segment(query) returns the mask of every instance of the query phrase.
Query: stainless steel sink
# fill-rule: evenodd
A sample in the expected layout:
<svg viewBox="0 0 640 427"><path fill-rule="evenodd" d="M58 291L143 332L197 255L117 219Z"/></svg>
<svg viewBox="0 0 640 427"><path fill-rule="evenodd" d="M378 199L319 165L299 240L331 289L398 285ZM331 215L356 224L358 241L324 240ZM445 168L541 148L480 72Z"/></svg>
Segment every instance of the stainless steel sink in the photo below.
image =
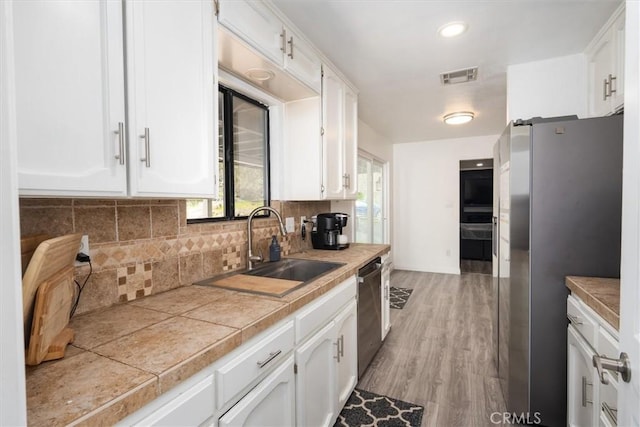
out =
<svg viewBox="0 0 640 427"><path fill-rule="evenodd" d="M215 287L256 294L280 297L304 286L313 280L346 264L340 263L287 258L277 262L270 262L262 264L251 270L243 270L212 277L195 283L195 285ZM265 278L283 280L283 282L276 283ZM257 279L261 277L266 280Z"/></svg>
<svg viewBox="0 0 640 427"><path fill-rule="evenodd" d="M310 281L328 272L344 265L343 263L339 263L299 259L283 259L283 260L264 264L243 273L247 275L297 281L306 282Z"/></svg>

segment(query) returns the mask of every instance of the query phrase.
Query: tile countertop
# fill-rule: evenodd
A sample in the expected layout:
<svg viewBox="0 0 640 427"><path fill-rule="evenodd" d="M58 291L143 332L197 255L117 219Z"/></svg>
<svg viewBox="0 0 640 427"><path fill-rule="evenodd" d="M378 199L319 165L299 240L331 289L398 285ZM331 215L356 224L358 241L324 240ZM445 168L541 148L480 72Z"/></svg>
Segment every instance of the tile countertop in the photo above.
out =
<svg viewBox="0 0 640 427"><path fill-rule="evenodd" d="M341 262L346 265L328 273L305 286L281 298L263 296L203 286L187 286L120 305L74 317L70 325L76 333L74 344L68 347L65 358L26 368L28 425L111 425L137 410L239 346L250 338L289 315L353 275L370 260L389 251L389 245L352 244L350 248L340 251L310 250L290 257Z"/></svg>
<svg viewBox="0 0 640 427"><path fill-rule="evenodd" d="M575 276L567 276L565 280L566 286L587 305L603 318L617 330L619 330L620 300L620 279L612 278L581 277Z"/></svg>

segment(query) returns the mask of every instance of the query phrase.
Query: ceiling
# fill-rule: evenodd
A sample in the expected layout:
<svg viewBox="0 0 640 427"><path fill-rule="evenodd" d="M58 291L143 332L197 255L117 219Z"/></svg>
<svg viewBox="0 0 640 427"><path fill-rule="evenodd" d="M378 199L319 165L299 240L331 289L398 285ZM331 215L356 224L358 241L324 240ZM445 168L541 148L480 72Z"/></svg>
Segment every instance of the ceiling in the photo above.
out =
<svg viewBox="0 0 640 427"><path fill-rule="evenodd" d="M328 57L359 90L359 118L394 143L498 134L506 125L506 71L508 65L522 63L582 52L619 4L620 0L273 0L274 4ZM477 81L444 87L440 81L440 73L473 67L479 66ZM469 30L457 38L445 39L437 34L438 27L452 21L466 21ZM441 121L444 114L462 110L475 112L476 118L470 124L455 126L446 125Z"/></svg>

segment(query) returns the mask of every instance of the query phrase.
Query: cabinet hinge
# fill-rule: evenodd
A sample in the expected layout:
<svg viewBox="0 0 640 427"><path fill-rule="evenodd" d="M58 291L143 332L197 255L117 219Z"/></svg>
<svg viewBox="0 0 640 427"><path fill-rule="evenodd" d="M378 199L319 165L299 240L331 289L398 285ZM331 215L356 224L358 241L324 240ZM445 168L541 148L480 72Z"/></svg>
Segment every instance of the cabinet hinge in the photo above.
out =
<svg viewBox="0 0 640 427"><path fill-rule="evenodd" d="M321 136L324 135L325 131L323 127L321 127L320 132Z"/></svg>
<svg viewBox="0 0 640 427"><path fill-rule="evenodd" d="M294 363L294 374L297 374L298 373L298 369L297 364Z"/></svg>
<svg viewBox="0 0 640 427"><path fill-rule="evenodd" d="M325 77L324 76L324 69L322 65L321 67L321 78Z"/></svg>
<svg viewBox="0 0 640 427"><path fill-rule="evenodd" d="M321 193L324 193L325 191L325 186L323 185L321 185Z"/></svg>
<svg viewBox="0 0 640 427"><path fill-rule="evenodd" d="M214 15L217 16L219 15L219 0L213 0L214 6Z"/></svg>

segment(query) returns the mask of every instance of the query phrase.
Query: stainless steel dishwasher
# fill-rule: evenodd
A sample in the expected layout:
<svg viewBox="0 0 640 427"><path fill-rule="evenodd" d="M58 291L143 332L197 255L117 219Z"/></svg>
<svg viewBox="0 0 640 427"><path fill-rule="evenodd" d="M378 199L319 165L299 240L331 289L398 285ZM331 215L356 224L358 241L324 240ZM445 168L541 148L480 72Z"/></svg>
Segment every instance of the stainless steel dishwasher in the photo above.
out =
<svg viewBox="0 0 640 427"><path fill-rule="evenodd" d="M381 272L382 266L381 259L379 256L358 271L358 301L357 305L358 323L358 377L360 378L371 362L382 343L381 336L382 321L381 323Z"/></svg>

